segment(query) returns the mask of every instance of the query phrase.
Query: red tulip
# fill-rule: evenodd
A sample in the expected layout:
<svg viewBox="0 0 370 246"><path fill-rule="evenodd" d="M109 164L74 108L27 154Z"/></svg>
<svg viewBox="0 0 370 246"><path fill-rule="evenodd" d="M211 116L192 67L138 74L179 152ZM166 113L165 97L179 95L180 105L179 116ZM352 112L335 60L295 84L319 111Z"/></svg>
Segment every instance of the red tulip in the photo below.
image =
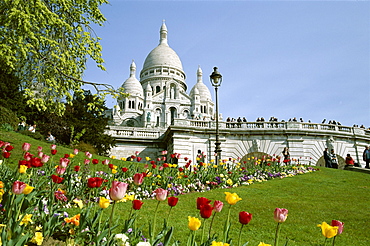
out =
<svg viewBox="0 0 370 246"><path fill-rule="evenodd" d="M139 162L143 159L141 157L137 157L137 162Z"/></svg>
<svg viewBox="0 0 370 246"><path fill-rule="evenodd" d="M155 163L155 161L153 160L149 162L151 163L150 164L154 165Z"/></svg>
<svg viewBox="0 0 370 246"><path fill-rule="evenodd" d="M128 168L124 167L122 169L123 172L127 172L128 170Z"/></svg>
<svg viewBox="0 0 370 246"><path fill-rule="evenodd" d="M143 202L139 200L134 200L132 201L133 209L136 210L140 210L143 204Z"/></svg>
<svg viewBox="0 0 370 246"><path fill-rule="evenodd" d="M141 185L143 182L144 177L143 173L136 173L133 177L133 181L135 185Z"/></svg>
<svg viewBox="0 0 370 246"><path fill-rule="evenodd" d="M51 177L53 182L55 183L59 183L58 184L62 182L62 181L65 179L56 175L52 175Z"/></svg>
<svg viewBox="0 0 370 246"><path fill-rule="evenodd" d="M43 162L41 162L41 159L36 157L32 158L31 158L30 162L32 167L41 167L43 166Z"/></svg>
<svg viewBox="0 0 370 246"><path fill-rule="evenodd" d="M280 223L284 222L287 218L288 212L288 210L284 208L276 208L274 212L274 220L279 223Z"/></svg>
<svg viewBox="0 0 370 246"><path fill-rule="evenodd" d="M188 157L185 157L184 160L187 161L188 161Z"/></svg>
<svg viewBox="0 0 370 246"><path fill-rule="evenodd" d="M168 163L163 163L163 167L165 168L169 167Z"/></svg>
<svg viewBox="0 0 370 246"><path fill-rule="evenodd" d="M52 155L56 155L57 151L56 149L51 149L51 153Z"/></svg>
<svg viewBox="0 0 370 246"><path fill-rule="evenodd" d="M157 167L154 163L152 166L153 170L154 169Z"/></svg>
<svg viewBox="0 0 370 246"><path fill-rule="evenodd" d="M249 223L250 222L252 218L252 214L244 211L243 211L239 213L239 222L244 225Z"/></svg>
<svg viewBox="0 0 370 246"><path fill-rule="evenodd" d="M158 188L154 191L156 195L156 200L161 201L162 201L166 200L168 192L168 191L161 188Z"/></svg>
<svg viewBox="0 0 370 246"><path fill-rule="evenodd" d="M76 165L75 167L74 165L74 169L77 173L80 169L80 166Z"/></svg>
<svg viewBox="0 0 370 246"><path fill-rule="evenodd" d="M89 178L87 184L89 188L99 188L102 184L104 180L102 178L98 177L91 177L93 178Z"/></svg>
<svg viewBox="0 0 370 246"><path fill-rule="evenodd" d="M113 168L114 165L113 164L108 164L108 166L110 169L114 169Z"/></svg>
<svg viewBox="0 0 370 246"><path fill-rule="evenodd" d="M99 160L97 159L93 159L92 162L94 164L98 164L99 162Z"/></svg>
<svg viewBox="0 0 370 246"><path fill-rule="evenodd" d="M4 158L9 158L11 154L12 153L5 151L7 152L3 152L2 155Z"/></svg>
<svg viewBox="0 0 370 246"><path fill-rule="evenodd" d="M213 207L209 204L208 203L203 205L200 208L200 213L201 217L205 219L209 218L212 214L213 210Z"/></svg>
<svg viewBox="0 0 370 246"><path fill-rule="evenodd" d="M64 158L69 158L71 156L68 154L64 154Z"/></svg>
<svg viewBox="0 0 370 246"><path fill-rule="evenodd" d="M197 201L197 209L200 210L202 205L208 204L212 201L204 197L198 197L196 203Z"/></svg>
<svg viewBox="0 0 370 246"><path fill-rule="evenodd" d="M5 150L9 152L10 151L14 149L14 147L10 145L7 145L5 148Z"/></svg>
<svg viewBox="0 0 370 246"><path fill-rule="evenodd" d="M30 161L22 160L20 160L18 164L18 168L19 167L22 165L27 166L29 168L31 168L31 164Z"/></svg>
<svg viewBox="0 0 370 246"><path fill-rule="evenodd" d="M23 182L19 181L15 181L13 184L12 188L12 192L17 195L18 195L22 194L24 189L26 188L27 184Z"/></svg>
<svg viewBox="0 0 370 246"><path fill-rule="evenodd" d="M168 197L168 204L171 208L172 207L176 206L178 202L178 198L176 197Z"/></svg>
<svg viewBox="0 0 370 246"><path fill-rule="evenodd" d="M109 191L110 198L115 201L117 201L122 200L126 193L128 185L129 184L118 181L112 181L112 185Z"/></svg>
<svg viewBox="0 0 370 246"><path fill-rule="evenodd" d="M340 235L343 231L344 223L340 221L336 220L332 220L331 225L332 226L336 226L338 227L338 231L337 235Z"/></svg>
<svg viewBox="0 0 370 246"><path fill-rule="evenodd" d="M31 146L31 144L27 143L23 143L22 148L23 151L25 152L29 151L29 150Z"/></svg>

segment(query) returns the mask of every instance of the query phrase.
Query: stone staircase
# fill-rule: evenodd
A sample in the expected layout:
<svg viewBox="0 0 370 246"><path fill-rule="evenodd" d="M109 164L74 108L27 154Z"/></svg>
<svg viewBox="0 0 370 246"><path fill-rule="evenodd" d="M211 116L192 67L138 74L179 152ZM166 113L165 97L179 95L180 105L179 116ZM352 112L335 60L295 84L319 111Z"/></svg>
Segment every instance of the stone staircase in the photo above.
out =
<svg viewBox="0 0 370 246"><path fill-rule="evenodd" d="M366 173L370 174L370 169L366 168L358 167L348 166L343 169L345 170L360 172Z"/></svg>

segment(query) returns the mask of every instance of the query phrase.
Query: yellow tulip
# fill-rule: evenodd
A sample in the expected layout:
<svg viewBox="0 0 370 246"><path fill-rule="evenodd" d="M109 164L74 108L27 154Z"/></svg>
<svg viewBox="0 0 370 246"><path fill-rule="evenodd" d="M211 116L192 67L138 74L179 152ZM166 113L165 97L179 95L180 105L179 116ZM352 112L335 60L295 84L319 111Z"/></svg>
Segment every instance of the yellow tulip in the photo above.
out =
<svg viewBox="0 0 370 246"><path fill-rule="evenodd" d="M111 169L112 174L118 173L117 172L117 170L115 169Z"/></svg>
<svg viewBox="0 0 370 246"><path fill-rule="evenodd" d="M271 244L267 244L263 242L260 242L258 246L271 246Z"/></svg>
<svg viewBox="0 0 370 246"><path fill-rule="evenodd" d="M103 197L100 197L99 202L99 207L103 209L107 208L107 206L108 208L110 204L110 200Z"/></svg>
<svg viewBox="0 0 370 246"><path fill-rule="evenodd" d="M336 226L332 226L328 224L325 222L321 223L323 224L319 224L316 226L321 227L322 231L322 234L327 238L331 238L337 235L338 233L338 227Z"/></svg>
<svg viewBox="0 0 370 246"><path fill-rule="evenodd" d="M188 216L188 226L190 230L195 231L199 229L201 225L201 221L197 218L196 217L192 217Z"/></svg>
<svg viewBox="0 0 370 246"><path fill-rule="evenodd" d="M145 157L146 161L150 161L151 159L149 157Z"/></svg>
<svg viewBox="0 0 370 246"><path fill-rule="evenodd" d="M226 243L213 241L211 245L212 246L228 246L231 244Z"/></svg>
<svg viewBox="0 0 370 246"><path fill-rule="evenodd" d="M27 224L32 223L32 219L30 218L32 218L32 214L26 214L22 219L22 220L19 225L24 225L22 224L29 225Z"/></svg>
<svg viewBox="0 0 370 246"><path fill-rule="evenodd" d="M35 234L33 238L32 237L31 242L36 244L38 245L42 245L44 238L42 232L35 232Z"/></svg>
<svg viewBox="0 0 370 246"><path fill-rule="evenodd" d="M28 167L24 165L20 165L19 168L19 173L24 174L22 173L26 173L26 171L28 168Z"/></svg>
<svg viewBox="0 0 370 246"><path fill-rule="evenodd" d="M238 201L242 200L236 193L224 192L226 194L226 198L225 198L227 202L231 205L235 205Z"/></svg>
<svg viewBox="0 0 370 246"><path fill-rule="evenodd" d="M83 207L83 201L79 199L74 199L73 202L77 204L81 210Z"/></svg>
<svg viewBox="0 0 370 246"><path fill-rule="evenodd" d="M127 159L123 157L121 159L122 161L126 161Z"/></svg>
<svg viewBox="0 0 370 246"><path fill-rule="evenodd" d="M32 192L34 188L35 187L29 186L27 183L26 186L22 193L27 195L28 194Z"/></svg>

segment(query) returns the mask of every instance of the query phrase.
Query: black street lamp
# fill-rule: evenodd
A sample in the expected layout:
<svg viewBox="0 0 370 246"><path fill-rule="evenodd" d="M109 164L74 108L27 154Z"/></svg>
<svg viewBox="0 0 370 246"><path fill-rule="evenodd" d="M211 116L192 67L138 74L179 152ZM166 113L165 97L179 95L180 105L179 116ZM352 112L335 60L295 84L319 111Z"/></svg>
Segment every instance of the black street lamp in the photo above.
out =
<svg viewBox="0 0 370 246"><path fill-rule="evenodd" d="M219 122L218 103L218 87L221 86L222 79L222 75L216 70L219 68L215 67L214 66L214 70L210 76L210 81L212 85L215 89L216 110L216 132L215 151L215 157L216 165L218 165L219 160L221 157L221 151L222 151L220 146L221 144L219 140Z"/></svg>

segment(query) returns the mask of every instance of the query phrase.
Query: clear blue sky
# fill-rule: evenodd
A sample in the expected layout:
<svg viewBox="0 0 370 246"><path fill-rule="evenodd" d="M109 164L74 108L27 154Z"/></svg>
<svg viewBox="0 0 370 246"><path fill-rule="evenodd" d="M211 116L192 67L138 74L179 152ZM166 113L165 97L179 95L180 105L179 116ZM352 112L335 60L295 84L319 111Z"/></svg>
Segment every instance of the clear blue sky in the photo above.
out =
<svg viewBox="0 0 370 246"><path fill-rule="evenodd" d="M117 88L129 77L129 67L132 60L137 64L137 79L146 57L159 43L159 31L163 19L167 22L169 46L176 51L180 58L187 76L188 94L196 82L196 71L199 64L203 71L203 82L207 85L214 97L214 90L208 81L215 65L223 76L223 82L219 90L219 110L224 118L244 116L250 121L254 121L257 117L269 118L273 116L285 120L295 117L320 124L323 119L340 121L343 125L363 124L370 128L370 2L358 1L163 1L134 1L112 0L109 5L104 5L101 9L108 20L103 27L94 27L95 32L102 40L106 72L100 71L89 61L84 80L110 84ZM114 103L113 99L107 99L107 106L112 107Z"/></svg>

